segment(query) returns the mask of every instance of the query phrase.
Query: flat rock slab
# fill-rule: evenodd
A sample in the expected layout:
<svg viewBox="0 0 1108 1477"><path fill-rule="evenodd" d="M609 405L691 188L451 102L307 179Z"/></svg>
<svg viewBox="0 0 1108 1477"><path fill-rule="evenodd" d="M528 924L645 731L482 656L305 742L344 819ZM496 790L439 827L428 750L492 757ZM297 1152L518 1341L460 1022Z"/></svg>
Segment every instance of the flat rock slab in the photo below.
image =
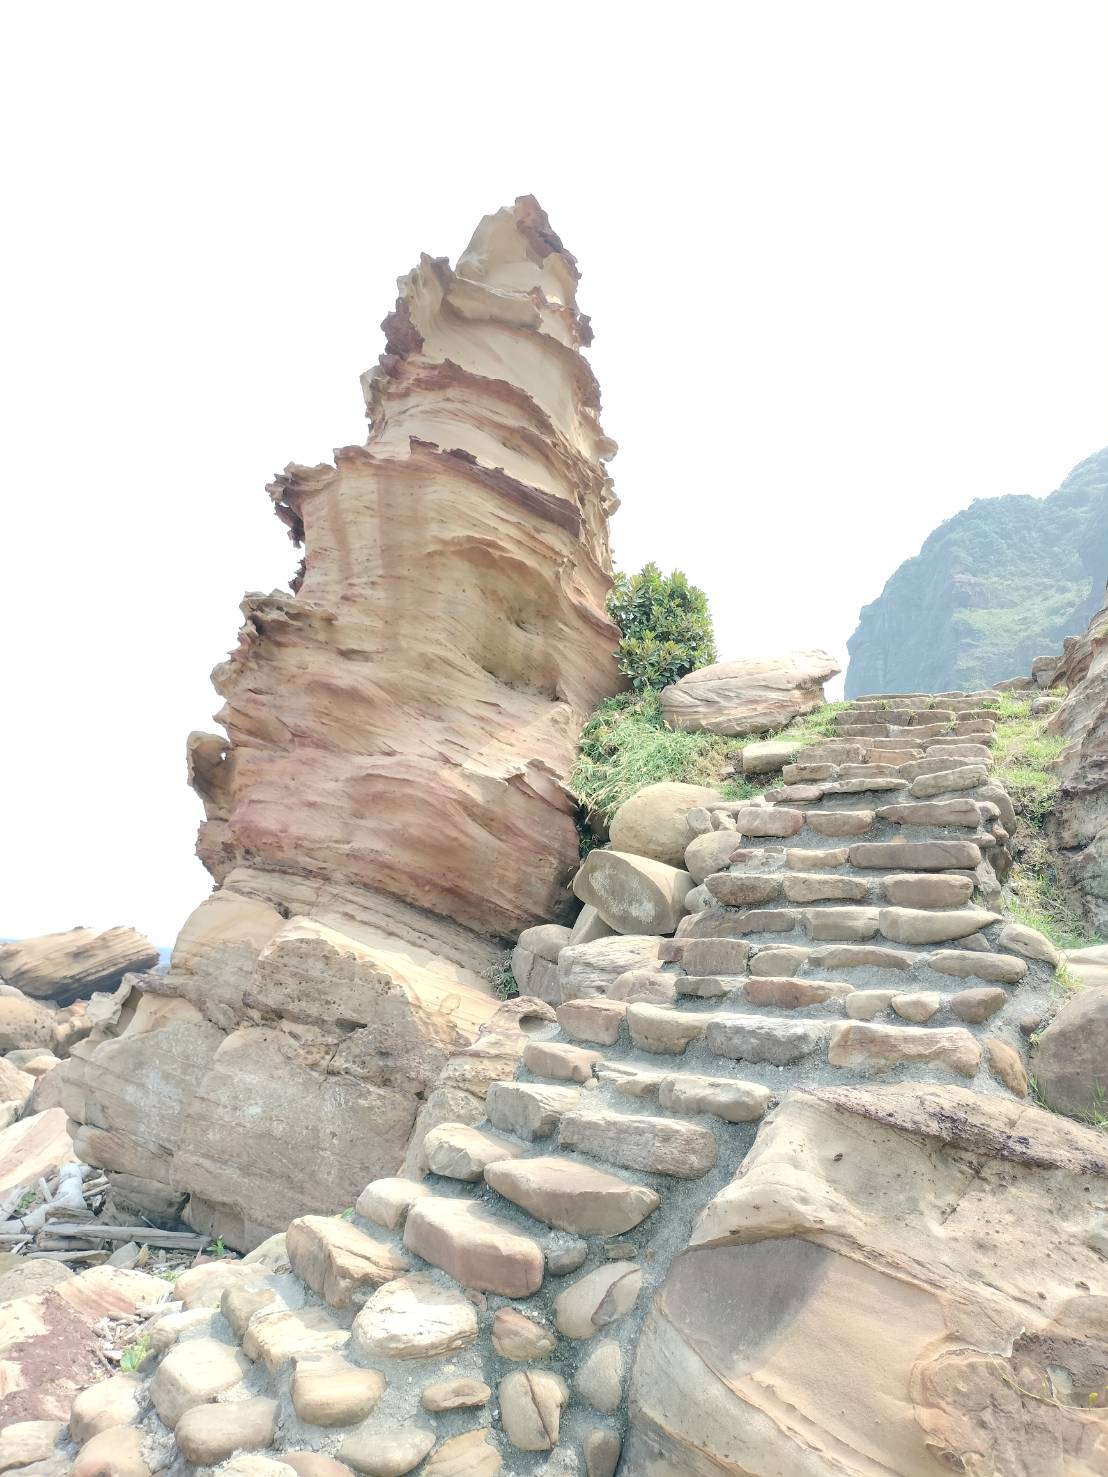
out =
<svg viewBox="0 0 1108 1477"><path fill-rule="evenodd" d="M340 1353L318 1357L304 1357L296 1361L291 1384L291 1397L297 1417L308 1424L328 1427L352 1425L366 1418L376 1407L385 1389L385 1378L375 1370L356 1367Z"/></svg>
<svg viewBox="0 0 1108 1477"><path fill-rule="evenodd" d="M752 977L744 982L742 997L752 1005L796 1009L839 1001L853 992L854 987L847 983L785 977Z"/></svg>
<svg viewBox="0 0 1108 1477"><path fill-rule="evenodd" d="M611 1235L629 1231L640 1224L660 1205L659 1197L652 1189L556 1156L552 1156L492 1165L486 1171L486 1182L498 1193L540 1221L577 1235Z"/></svg>
<svg viewBox="0 0 1108 1477"><path fill-rule="evenodd" d="M626 1017L632 1043L638 1049L657 1054L683 1054L689 1044L705 1032L710 1016L685 1012L644 1003L637 1003L629 1006Z"/></svg>
<svg viewBox="0 0 1108 1477"><path fill-rule="evenodd" d="M437 1358L472 1344L477 1337L478 1323L475 1307L458 1289L444 1286L427 1274L416 1273L387 1284L371 1296L355 1319L351 1332L352 1347L365 1357L385 1357L406 1360Z"/></svg>
<svg viewBox="0 0 1108 1477"><path fill-rule="evenodd" d="M893 907L880 910L879 924L882 935L895 942L910 944L923 944L961 939L975 933L999 920L999 915L983 909L974 908L939 911L901 907Z"/></svg>
<svg viewBox="0 0 1108 1477"><path fill-rule="evenodd" d="M707 1033L707 1046L714 1054L734 1060L768 1063L779 1066L791 1064L809 1055L821 1045L827 1030L824 1024L781 1019L742 1017L719 1017L710 1022Z"/></svg>
<svg viewBox="0 0 1108 1477"><path fill-rule="evenodd" d="M274 1375L286 1361L297 1356L326 1352L344 1345L350 1335L346 1323L327 1307L309 1306L299 1309L285 1309L272 1313L263 1312L249 1323L243 1341L243 1350L252 1360L263 1362Z"/></svg>
<svg viewBox="0 0 1108 1477"><path fill-rule="evenodd" d="M881 884L882 891L891 905L914 909L932 909L962 906L970 901L974 890L974 884L971 878L931 873L905 874L885 878Z"/></svg>
<svg viewBox="0 0 1108 1477"><path fill-rule="evenodd" d="M490 1440L489 1433L481 1428L447 1439L434 1451L422 1469L421 1477L496 1477L503 1465L502 1457Z"/></svg>
<svg viewBox="0 0 1108 1477"><path fill-rule="evenodd" d="M550 1137L555 1131L562 1115L576 1106L581 1096L581 1088L556 1086L540 1083L503 1082L492 1086L485 1101L489 1120L497 1128L530 1142Z"/></svg>
<svg viewBox="0 0 1108 1477"><path fill-rule="evenodd" d="M693 1074L675 1074L663 1078L657 1088L659 1105L673 1112L696 1114L707 1114L729 1123L758 1121L767 1111L772 1095L769 1089L759 1084L743 1082L727 1078L715 1078Z"/></svg>
<svg viewBox="0 0 1108 1477"><path fill-rule="evenodd" d="M519 1156L525 1150L519 1142L462 1124L447 1123L431 1128L424 1140L424 1152L431 1172L464 1182L474 1183L482 1181L485 1167L490 1163Z"/></svg>
<svg viewBox="0 0 1108 1477"><path fill-rule="evenodd" d="M711 1131L697 1125L678 1123L670 1119L596 1111L578 1111L564 1116L559 1131L559 1146L626 1168L690 1179L699 1178L715 1165L719 1146Z"/></svg>
<svg viewBox="0 0 1108 1477"><path fill-rule="evenodd" d="M603 1045L613 1045L618 1042L627 1007L626 1003L621 1001L594 999L568 1002L559 1007L557 1011L558 1022L563 1032L574 1040L591 1042Z"/></svg>
<svg viewBox="0 0 1108 1477"><path fill-rule="evenodd" d="M925 956L928 967L941 974L962 978L979 978L993 983L1012 984L1018 983L1026 973L1028 967L1025 961L1014 956L984 951L962 949L958 950L940 950Z"/></svg>
<svg viewBox="0 0 1108 1477"><path fill-rule="evenodd" d="M271 1445L275 1432L278 1408L276 1400L260 1397L194 1406L181 1417L174 1433L177 1446L182 1456L192 1463L210 1465L219 1463L237 1451L253 1451L265 1449Z"/></svg>
<svg viewBox="0 0 1108 1477"><path fill-rule="evenodd" d="M862 869L901 870L907 872L945 870L949 869L972 870L980 864L981 852L977 845L968 841L896 841L857 843L849 848L849 859L852 866Z"/></svg>
<svg viewBox="0 0 1108 1477"><path fill-rule="evenodd" d="M212 1400L241 1381L251 1368L250 1360L238 1348L211 1338L192 1338L177 1344L164 1356L151 1381L149 1392L152 1403L163 1423L172 1428L189 1409Z"/></svg>
<svg viewBox="0 0 1108 1477"><path fill-rule="evenodd" d="M822 908L809 908L803 914L806 932L809 938L818 941L823 940L862 941L871 938L879 931L879 910L875 908L846 906L840 907L829 906Z"/></svg>
<svg viewBox="0 0 1108 1477"><path fill-rule="evenodd" d="M594 1070L601 1060L601 1054L595 1051L553 1042L533 1041L528 1043L523 1054L523 1063L527 1070L537 1076L576 1083L590 1082L594 1075Z"/></svg>
<svg viewBox="0 0 1108 1477"><path fill-rule="evenodd" d="M560 1376L550 1371L538 1370L517 1370L500 1379L498 1390L503 1430L516 1449L535 1452L552 1450L558 1443L560 1431L560 1415L569 1398L568 1388Z"/></svg>
<svg viewBox="0 0 1108 1477"><path fill-rule="evenodd" d="M962 1027L932 1029L873 1025L862 1022L848 1021L832 1026L827 1060L837 1068L889 1068L901 1065L925 1063L944 1066L962 1076L973 1077L981 1062L981 1050L973 1036Z"/></svg>
<svg viewBox="0 0 1108 1477"><path fill-rule="evenodd" d="M717 903L727 906L744 908L774 901L782 895L782 878L780 874L769 874L720 872L711 874L704 879L704 885Z"/></svg>
<svg viewBox="0 0 1108 1477"><path fill-rule="evenodd" d="M386 1241L367 1234L340 1217L305 1216L291 1222L286 1233L286 1250L293 1272L332 1307L349 1307L356 1291L379 1286L409 1270L410 1262Z"/></svg>
<svg viewBox="0 0 1108 1477"><path fill-rule="evenodd" d="M417 1467L435 1444L434 1432L409 1425L404 1427L373 1427L353 1432L343 1441L336 1454L339 1460L364 1477L403 1477Z"/></svg>
<svg viewBox="0 0 1108 1477"><path fill-rule="evenodd" d="M429 1196L432 1192L429 1187L421 1183L397 1177L386 1177L370 1183L358 1198L355 1207L357 1214L388 1230L397 1230L402 1226L411 1205L417 1200Z"/></svg>
<svg viewBox="0 0 1108 1477"><path fill-rule="evenodd" d="M860 835L868 831L874 822L874 812L870 810L810 812L808 816L808 827L818 834L835 837Z"/></svg>
<svg viewBox="0 0 1108 1477"><path fill-rule="evenodd" d="M786 873L782 880L784 895L790 903L801 904L823 901L864 901L868 895L869 885L865 878L826 876L816 873Z"/></svg>
<svg viewBox="0 0 1108 1477"><path fill-rule="evenodd" d="M433 1198L419 1202L409 1211L404 1234L404 1246L468 1287L509 1297L528 1297L541 1287L544 1271L544 1258L538 1242L518 1231L515 1227L470 1202Z"/></svg>
<svg viewBox="0 0 1108 1477"><path fill-rule="evenodd" d="M878 818L893 824L921 827L955 826L975 829L981 822L981 812L977 803L967 798L953 798L940 801L905 802L880 808L877 813Z"/></svg>

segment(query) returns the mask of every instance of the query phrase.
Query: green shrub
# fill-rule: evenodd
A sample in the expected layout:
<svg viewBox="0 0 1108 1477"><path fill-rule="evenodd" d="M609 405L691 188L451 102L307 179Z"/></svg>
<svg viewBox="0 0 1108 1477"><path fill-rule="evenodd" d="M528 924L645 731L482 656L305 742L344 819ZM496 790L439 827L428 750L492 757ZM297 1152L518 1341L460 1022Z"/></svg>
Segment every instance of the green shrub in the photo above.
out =
<svg viewBox="0 0 1108 1477"><path fill-rule="evenodd" d="M636 691L658 690L695 669L711 664L717 656L705 592L690 584L680 570L666 577L652 561L637 575L617 573L607 608L623 634L617 653L618 666Z"/></svg>

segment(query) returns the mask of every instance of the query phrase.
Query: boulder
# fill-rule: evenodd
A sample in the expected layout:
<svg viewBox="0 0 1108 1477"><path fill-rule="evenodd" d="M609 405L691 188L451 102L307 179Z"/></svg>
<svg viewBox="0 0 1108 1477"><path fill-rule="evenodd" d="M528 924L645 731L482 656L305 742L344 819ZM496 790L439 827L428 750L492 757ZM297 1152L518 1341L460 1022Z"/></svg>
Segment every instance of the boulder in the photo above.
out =
<svg viewBox="0 0 1108 1477"><path fill-rule="evenodd" d="M755 741L744 746L742 750L742 766L744 775L756 775L772 773L781 770L796 759L807 746L806 738Z"/></svg>
<svg viewBox="0 0 1108 1477"><path fill-rule="evenodd" d="M1097 1408L1108 1355L1108 1326L1090 1290L1103 1287L1103 1255L1092 1246L1096 1205L1108 1187L1108 1156L1103 1135L1015 1101L954 1087L793 1089L764 1124L738 1175L700 1215L689 1249L675 1258L646 1318L633 1363L629 1430L620 1469L631 1477L728 1477L739 1469L752 1475L890 1472L915 1477L958 1470L1021 1477L1094 1477L1105 1469L1104 1418Z"/></svg>
<svg viewBox="0 0 1108 1477"><path fill-rule="evenodd" d="M610 844L614 850L648 858L676 867L682 866L685 850L696 834L686 819L691 809L722 803L722 796L713 789L699 785L667 782L649 785L638 791L618 808L609 825Z"/></svg>
<svg viewBox="0 0 1108 1477"><path fill-rule="evenodd" d="M243 993L253 1016L226 1034L194 1004L171 995L140 992L120 1035L80 1043L62 1069L62 1104L77 1123L81 1157L138 1182L131 1194L145 1210L171 1191L188 1192L191 1223L241 1249L249 1249L302 1213L333 1214L352 1204L366 1184L400 1168L418 1110L447 1062L496 1011L500 1002L446 974L400 961L316 921L298 917L284 924L262 950Z"/></svg>
<svg viewBox="0 0 1108 1477"><path fill-rule="evenodd" d="M1091 1114L1108 1117L1108 987L1091 987L1079 992L1065 1002L1049 1026L1039 1035L1033 1051L1032 1069L1038 1090L1045 1103L1056 1111L1076 1116Z"/></svg>
<svg viewBox="0 0 1108 1477"><path fill-rule="evenodd" d="M1064 951L1064 960L1069 973L1083 986L1108 986L1108 945L1097 945L1084 948Z"/></svg>
<svg viewBox="0 0 1108 1477"><path fill-rule="evenodd" d="M0 1052L6 1053L14 1050L35 1048L50 1049L54 1046L54 1014L50 1008L31 999L13 987L0 986Z"/></svg>
<svg viewBox="0 0 1108 1477"><path fill-rule="evenodd" d="M53 1000L63 1004L96 991L112 991L119 985L125 973L153 969L159 962L159 952L145 936L128 927L115 927L102 932L83 927L60 933L41 936L0 946L0 980L33 998Z"/></svg>
<svg viewBox="0 0 1108 1477"><path fill-rule="evenodd" d="M824 703L823 683L841 670L833 658L821 651L793 651L778 657L722 662L692 672L660 692L663 715L670 728L737 736L761 733L786 726L796 716L813 711Z"/></svg>
<svg viewBox="0 0 1108 1477"><path fill-rule="evenodd" d="M574 880L573 891L583 902L594 907L601 918L620 934L654 935L672 933L683 916L685 899L694 883L690 873L649 858L607 849L593 849L585 859Z"/></svg>

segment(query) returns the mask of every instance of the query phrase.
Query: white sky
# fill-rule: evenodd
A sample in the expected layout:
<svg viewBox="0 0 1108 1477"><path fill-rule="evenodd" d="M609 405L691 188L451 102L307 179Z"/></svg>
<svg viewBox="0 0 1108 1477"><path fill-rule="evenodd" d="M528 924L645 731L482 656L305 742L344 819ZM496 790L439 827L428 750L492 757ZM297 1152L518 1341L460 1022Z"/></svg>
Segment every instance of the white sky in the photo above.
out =
<svg viewBox="0 0 1108 1477"><path fill-rule="evenodd" d="M621 567L680 566L710 594L722 657L818 644L843 654L859 610L936 524L979 496L1053 490L1072 465L1107 442L1104 7L1098 0L818 0L814 3L477 5L54 3L5 7L0 27L4 297L5 603L0 767L4 788L0 936L131 922L165 945L209 885L191 850L201 807L184 785L184 738L217 708L207 673L235 642L241 592L285 584L297 557L269 508L263 484L289 460L313 463L366 435L357 378L383 347L378 325L421 250L456 258L480 215L533 191L580 262L608 431L620 443L614 547Z"/></svg>

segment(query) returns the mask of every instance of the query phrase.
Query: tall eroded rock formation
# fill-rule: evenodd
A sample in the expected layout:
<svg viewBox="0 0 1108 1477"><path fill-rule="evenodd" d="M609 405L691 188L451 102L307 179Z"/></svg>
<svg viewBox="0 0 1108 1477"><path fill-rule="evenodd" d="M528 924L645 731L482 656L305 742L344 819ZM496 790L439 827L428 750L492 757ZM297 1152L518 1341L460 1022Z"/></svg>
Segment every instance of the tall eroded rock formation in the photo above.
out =
<svg viewBox="0 0 1108 1477"><path fill-rule="evenodd" d="M581 352L591 333L574 300L578 271L536 202L528 196L484 220L457 265L427 257L401 283L383 357L363 381L371 426L367 446L340 449L334 466L289 467L268 490L304 557L291 594L247 595L238 647L214 674L228 738L196 733L189 740L189 777L206 806L197 849L220 886L183 925L167 975L129 976L110 1015L65 1065L64 1101L81 1158L109 1170L119 1203L152 1217L180 1216L245 1248L297 1215L349 1206L369 1179L400 1166L417 1116L447 1057L470 1043L498 1006L482 971L506 938L573 905L567 882L578 855L574 802L565 786L584 715L621 684L613 657L619 634L604 612L611 577L606 518L616 505L603 461L615 451L600 429L598 386Z"/></svg>
<svg viewBox="0 0 1108 1477"><path fill-rule="evenodd" d="M269 487L277 511L306 555L292 595L248 596L238 648L213 674L229 739L194 738L192 778L207 807L199 853L217 880L235 887L235 867L295 875L364 888L367 913L383 908L394 928L398 904L450 919L482 934L506 936L565 911L568 874L578 855L573 802L564 787L582 718L621 684L612 658L619 634L603 609L611 578L606 519L616 504L603 462L616 450L600 428L598 386L580 351L592 334L575 303L578 270L534 198L525 197L483 221L456 267L427 256L401 283L396 308L384 323L387 351L362 381L371 428L367 445L339 450L335 466L291 467Z"/></svg>

